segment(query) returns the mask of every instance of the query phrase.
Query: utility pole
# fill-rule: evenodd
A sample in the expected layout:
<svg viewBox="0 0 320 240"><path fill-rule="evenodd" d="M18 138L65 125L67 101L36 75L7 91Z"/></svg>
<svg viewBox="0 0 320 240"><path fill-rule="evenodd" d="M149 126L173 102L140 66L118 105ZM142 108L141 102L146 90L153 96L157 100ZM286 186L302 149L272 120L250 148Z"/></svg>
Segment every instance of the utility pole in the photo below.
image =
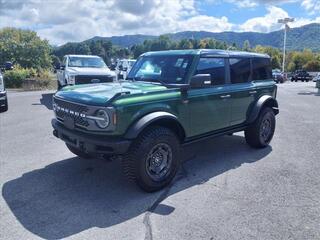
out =
<svg viewBox="0 0 320 240"><path fill-rule="evenodd" d="M288 23L290 22L294 22L295 19L293 18L285 18L281 19L278 19L278 23L283 24L284 26L284 38L283 49L283 53L282 70L283 74L285 71L285 65L286 49L286 43L287 33L287 29L289 29Z"/></svg>

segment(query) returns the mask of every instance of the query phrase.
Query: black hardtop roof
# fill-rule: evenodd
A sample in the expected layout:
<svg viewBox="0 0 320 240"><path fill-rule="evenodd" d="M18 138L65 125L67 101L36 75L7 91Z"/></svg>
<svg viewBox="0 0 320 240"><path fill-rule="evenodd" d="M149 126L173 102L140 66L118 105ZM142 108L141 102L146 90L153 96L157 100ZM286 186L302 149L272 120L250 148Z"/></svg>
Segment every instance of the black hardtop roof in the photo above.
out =
<svg viewBox="0 0 320 240"><path fill-rule="evenodd" d="M158 56L169 55L199 55L205 57L244 57L251 58L255 57L262 58L270 58L270 56L266 54L257 53L251 52L239 51L235 51L216 49L189 49L185 50L168 50L164 51L148 52L143 54L143 56L155 56L160 55Z"/></svg>

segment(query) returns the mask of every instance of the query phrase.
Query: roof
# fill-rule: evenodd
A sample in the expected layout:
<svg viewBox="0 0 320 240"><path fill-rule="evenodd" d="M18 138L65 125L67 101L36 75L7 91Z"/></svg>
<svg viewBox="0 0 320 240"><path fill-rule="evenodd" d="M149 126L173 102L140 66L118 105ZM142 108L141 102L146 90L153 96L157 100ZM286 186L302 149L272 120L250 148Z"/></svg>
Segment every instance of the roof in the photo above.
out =
<svg viewBox="0 0 320 240"><path fill-rule="evenodd" d="M101 58L99 56L93 55L80 55L74 54L70 54L65 56L72 57L85 57L83 58L88 57L89 59L89 57L93 58L91 57Z"/></svg>
<svg viewBox="0 0 320 240"><path fill-rule="evenodd" d="M143 56L155 56L160 55L158 56L165 55L198 55L210 57L253 57L270 58L269 55L265 54L241 51L233 51L217 49L189 49L187 50L168 50L164 51L148 52L143 54Z"/></svg>

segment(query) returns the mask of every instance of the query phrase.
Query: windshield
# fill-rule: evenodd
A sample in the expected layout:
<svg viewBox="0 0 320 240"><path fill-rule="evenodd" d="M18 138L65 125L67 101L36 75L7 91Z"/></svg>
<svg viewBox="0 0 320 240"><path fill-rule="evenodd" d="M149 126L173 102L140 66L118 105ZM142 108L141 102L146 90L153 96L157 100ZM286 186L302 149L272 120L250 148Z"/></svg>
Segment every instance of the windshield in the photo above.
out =
<svg viewBox="0 0 320 240"><path fill-rule="evenodd" d="M168 84L181 84L185 83L185 76L188 71L192 61L193 57L190 55L169 55L171 56L165 55L167 56L143 56L139 58L128 75L128 79L140 81L157 82Z"/></svg>
<svg viewBox="0 0 320 240"><path fill-rule="evenodd" d="M69 62L68 66L71 67L83 67L98 68L102 68L106 67L106 65L102 59L98 57L69 57Z"/></svg>

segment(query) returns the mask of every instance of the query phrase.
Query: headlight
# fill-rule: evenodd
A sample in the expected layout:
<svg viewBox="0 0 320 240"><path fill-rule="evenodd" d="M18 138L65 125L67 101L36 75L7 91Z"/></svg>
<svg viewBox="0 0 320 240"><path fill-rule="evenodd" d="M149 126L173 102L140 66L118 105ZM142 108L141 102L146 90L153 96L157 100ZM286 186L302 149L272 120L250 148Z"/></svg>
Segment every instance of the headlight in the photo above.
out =
<svg viewBox="0 0 320 240"><path fill-rule="evenodd" d="M96 114L95 121L98 127L103 128L109 127L108 126L110 122L110 119L108 113L104 110L100 109L102 110L98 110Z"/></svg>

